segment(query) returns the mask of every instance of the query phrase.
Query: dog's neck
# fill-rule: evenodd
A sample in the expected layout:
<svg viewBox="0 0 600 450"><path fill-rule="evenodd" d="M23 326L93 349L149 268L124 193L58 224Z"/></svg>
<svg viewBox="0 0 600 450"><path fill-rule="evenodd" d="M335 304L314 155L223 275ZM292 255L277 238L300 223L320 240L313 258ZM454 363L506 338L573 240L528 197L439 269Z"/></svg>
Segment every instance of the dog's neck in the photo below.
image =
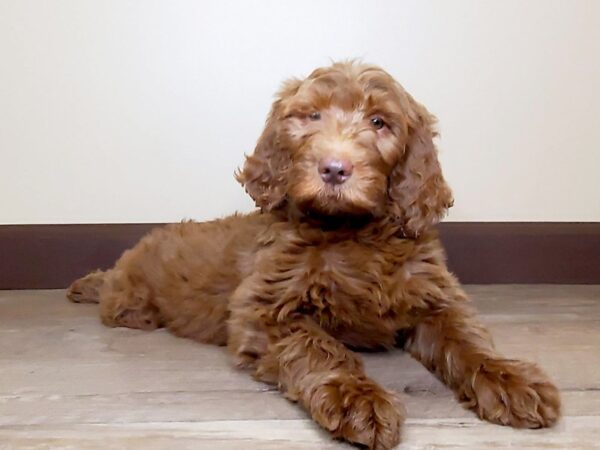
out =
<svg viewBox="0 0 600 450"><path fill-rule="evenodd" d="M373 216L369 214L357 215L329 215L320 213L316 211L308 211L304 213L294 216L288 215L288 218L298 222L307 224L314 227L322 229L324 231L341 231L345 230L350 231L358 231L363 229L374 220Z"/></svg>
<svg viewBox="0 0 600 450"><path fill-rule="evenodd" d="M387 216L377 217L371 214L353 215L332 215L324 214L314 210L303 211L288 204L287 206L270 212L276 215L279 219L295 225L300 230L307 232L322 233L324 238L328 235L335 235L337 239L349 239L368 240L375 237L379 240L383 237L407 238L401 225Z"/></svg>

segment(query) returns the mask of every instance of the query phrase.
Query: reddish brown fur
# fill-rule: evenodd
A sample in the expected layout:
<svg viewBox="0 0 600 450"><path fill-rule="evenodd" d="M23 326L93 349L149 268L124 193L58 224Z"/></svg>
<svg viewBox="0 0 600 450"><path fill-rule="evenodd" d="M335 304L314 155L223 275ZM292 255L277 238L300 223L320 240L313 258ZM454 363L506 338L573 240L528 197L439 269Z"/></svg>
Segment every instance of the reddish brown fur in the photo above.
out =
<svg viewBox="0 0 600 450"><path fill-rule="evenodd" d="M399 335L406 336L404 347L449 386L481 418L504 425L535 428L553 425L560 415L560 393L535 364L506 359L495 351L489 334L476 317L456 278L446 269L445 256L435 231L431 229L452 203L451 194L443 178L434 144L434 118L382 69L353 63L339 63L315 71L306 79L288 81L279 94L255 150L237 177L262 211L204 223L185 222L154 230L132 249L125 252L110 271L90 274L72 284L68 295L72 301L99 301L104 324L149 329L165 326L178 335L213 344L227 345L238 366L247 368L258 379L277 384L286 397L301 404L321 426L331 431L333 436L376 449L389 449L398 443L405 412L397 397L366 376L359 356L348 348L391 349ZM354 164L354 173L347 182L334 188L320 181L316 168L321 157L344 157ZM369 118L380 116L387 125L375 130ZM320 111L321 120L311 120L311 112Z"/></svg>

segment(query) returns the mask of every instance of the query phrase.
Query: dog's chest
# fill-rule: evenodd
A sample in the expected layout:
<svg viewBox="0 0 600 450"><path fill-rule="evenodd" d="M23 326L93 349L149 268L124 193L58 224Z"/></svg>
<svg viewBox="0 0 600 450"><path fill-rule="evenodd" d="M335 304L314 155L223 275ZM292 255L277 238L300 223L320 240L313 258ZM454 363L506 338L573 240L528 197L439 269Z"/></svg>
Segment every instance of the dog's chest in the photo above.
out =
<svg viewBox="0 0 600 450"><path fill-rule="evenodd" d="M412 327L430 308L429 297L438 293L437 281L439 273L443 268L443 253L435 235L424 235L418 240L409 240L392 236L385 240L373 240L363 243L357 239L349 239L333 243L323 240L309 240L291 230L276 234L258 258L257 270L263 275L261 289L266 303L270 303L274 314L279 320L291 314L302 314L310 316L322 327L345 343L359 347L393 346L397 331Z"/></svg>
<svg viewBox="0 0 600 450"><path fill-rule="evenodd" d="M362 248L352 242L340 245L323 248L308 248L297 260L297 264L292 271L295 275L290 291L294 293L287 306L298 312L312 316L323 328L350 344L366 346L392 345L395 332L407 318L407 307L399 297L396 285L400 277L402 262L386 253Z"/></svg>

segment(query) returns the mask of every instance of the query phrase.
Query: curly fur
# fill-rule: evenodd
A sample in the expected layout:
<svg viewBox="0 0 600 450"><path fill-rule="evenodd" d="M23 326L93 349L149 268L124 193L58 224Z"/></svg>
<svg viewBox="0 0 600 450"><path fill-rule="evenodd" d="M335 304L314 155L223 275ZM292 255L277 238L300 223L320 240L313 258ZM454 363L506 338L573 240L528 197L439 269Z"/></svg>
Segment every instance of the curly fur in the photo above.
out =
<svg viewBox="0 0 600 450"><path fill-rule="evenodd" d="M312 418L335 437L376 449L390 449L399 442L404 410L398 397L368 378L354 349L388 349L404 337L402 346L456 392L457 397L482 418L498 424L534 428L550 426L558 419L561 407L558 390L535 364L506 359L497 353L487 330L477 319L456 278L447 270L444 252L433 227L452 204L451 193L443 177L433 141L435 119L388 74L376 67L353 63L337 63L317 70L305 79L287 81L276 98L258 144L236 176L261 211L203 223L185 222L154 230L120 258L112 270L94 272L73 283L68 292L70 300L100 302L101 318L106 325L148 329L166 327L177 335L227 347L238 366L250 370L257 379L278 385L285 397L302 405ZM316 170L320 159L330 156L348 159L355 171L343 185L331 186L321 180ZM370 120L375 116L384 120L384 127L375 128Z"/></svg>

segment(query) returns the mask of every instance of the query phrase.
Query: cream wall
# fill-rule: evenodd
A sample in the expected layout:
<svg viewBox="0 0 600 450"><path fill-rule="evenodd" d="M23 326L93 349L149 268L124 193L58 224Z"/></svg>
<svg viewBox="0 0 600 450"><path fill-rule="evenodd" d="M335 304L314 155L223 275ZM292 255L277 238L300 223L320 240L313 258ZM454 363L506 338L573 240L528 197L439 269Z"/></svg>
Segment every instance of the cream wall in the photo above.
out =
<svg viewBox="0 0 600 450"><path fill-rule="evenodd" d="M81 0L53 1L0 0L0 223L163 222L189 217L203 219L253 207L231 175L258 138L273 92L284 77L306 74L333 59L357 56L385 67L439 118L442 135L440 146L445 173L455 191L456 203L449 220L600 221L600 1L505 0L373 1L170 1Z"/></svg>

